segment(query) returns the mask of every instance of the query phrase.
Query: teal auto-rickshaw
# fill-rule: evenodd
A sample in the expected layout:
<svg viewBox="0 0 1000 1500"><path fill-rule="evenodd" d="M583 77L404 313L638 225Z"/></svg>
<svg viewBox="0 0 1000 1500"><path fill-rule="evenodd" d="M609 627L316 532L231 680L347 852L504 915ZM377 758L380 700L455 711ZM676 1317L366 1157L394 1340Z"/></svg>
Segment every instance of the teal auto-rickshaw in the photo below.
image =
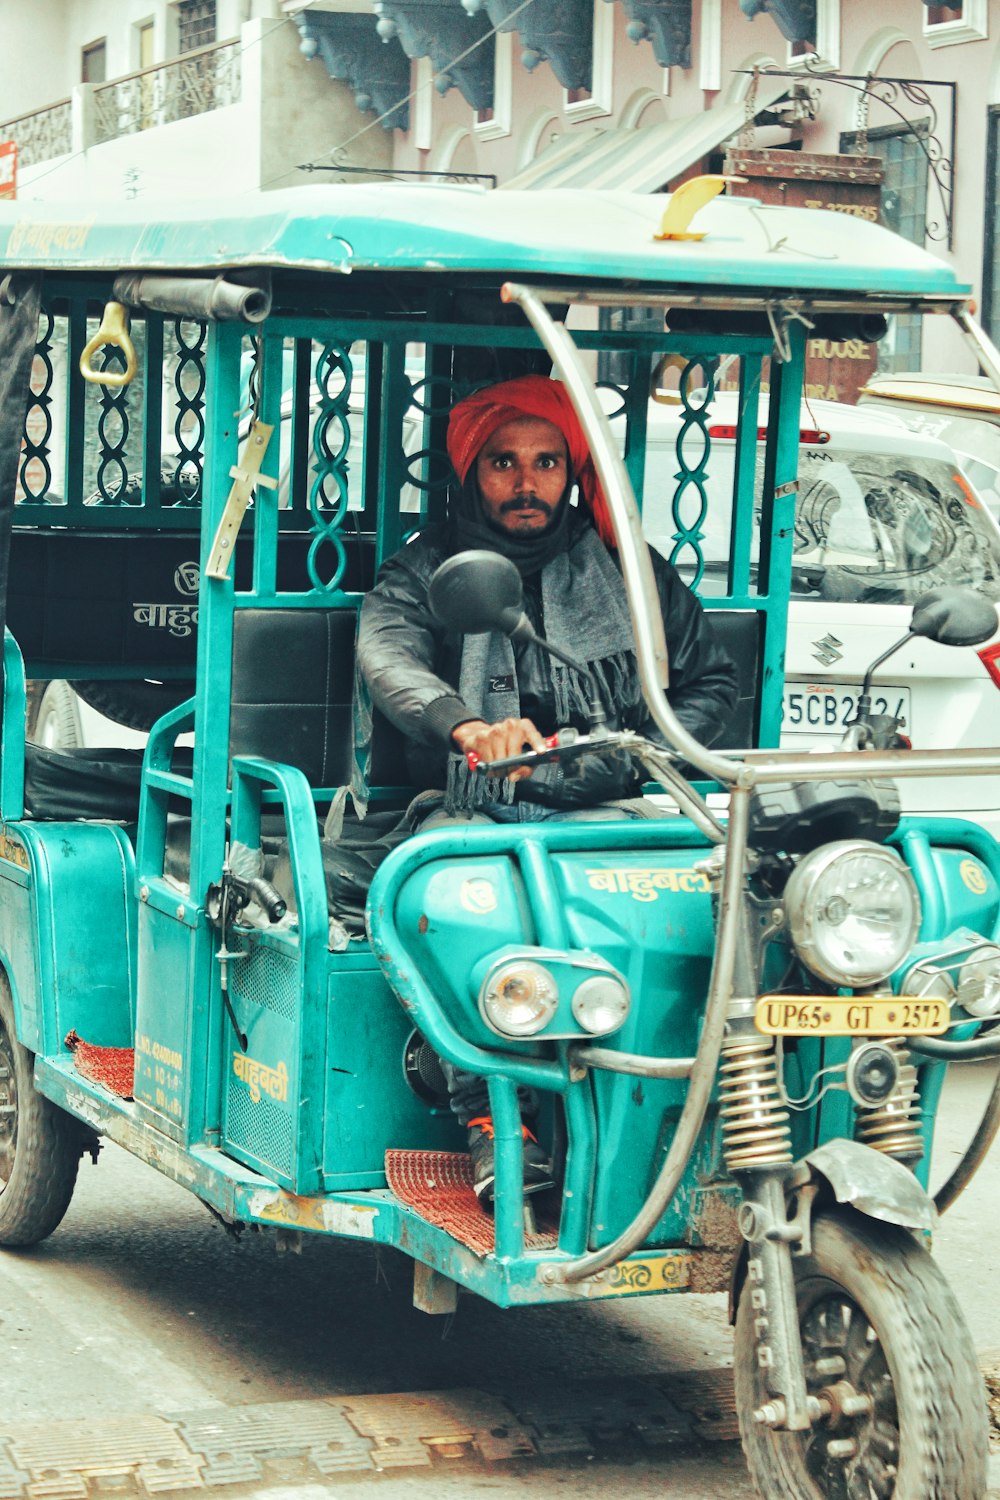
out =
<svg viewBox="0 0 1000 1500"><path fill-rule="evenodd" d="M977 1500L985 1487L985 1402L969 1333L929 1250L932 1225L974 1171L1000 1119L996 1093L966 1158L933 1203L926 1188L935 1109L948 1062L998 1054L1000 849L979 827L953 819L899 818L895 777L998 774L1000 751L909 751L865 691L841 749L807 756L778 750L806 331L869 338L897 313L950 314L1000 385L998 362L950 268L883 230L845 216L717 198L701 183L668 199L571 191L530 198L478 189L368 186L280 192L199 206L0 204L0 478L4 643L0 834L0 1245L28 1246L55 1230L69 1204L80 1156L110 1138L187 1187L227 1223L385 1242L413 1257L417 1305L447 1312L463 1289L505 1306L729 1288L736 1325L735 1389L749 1468L762 1496ZM656 743L602 729L560 736L546 756L610 749L635 755L663 809L658 819L444 828L405 837L413 794L391 725L365 713L354 684L355 614L380 561L447 504L443 429L455 398L492 380L551 368L570 389L607 493ZM687 735L665 701L669 668L640 521L649 388L679 369L675 557L700 584L714 376L722 358L741 385L730 553L724 588L706 601L741 671L737 718L712 750ZM519 617L519 580L496 560L455 557L434 584L434 607L454 631L506 629ZM149 740L61 749L25 741L26 685L59 680ZM488 1077L498 1156L495 1215L481 1211L441 1080L440 1057ZM996 609L979 595L941 589L914 608L912 632L970 651L996 635ZM529 1214L519 1174L518 1085L538 1089L560 1191Z"/></svg>

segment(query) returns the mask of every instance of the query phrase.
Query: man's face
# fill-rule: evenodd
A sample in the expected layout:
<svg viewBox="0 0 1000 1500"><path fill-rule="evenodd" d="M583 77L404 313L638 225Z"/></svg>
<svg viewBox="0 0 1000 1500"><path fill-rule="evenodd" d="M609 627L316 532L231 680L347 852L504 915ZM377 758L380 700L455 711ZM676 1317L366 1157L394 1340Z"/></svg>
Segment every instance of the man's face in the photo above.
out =
<svg viewBox="0 0 1000 1500"><path fill-rule="evenodd" d="M476 475L486 519L508 534L525 536L545 530L554 520L569 480L567 449L564 437L555 425L541 418L525 417L508 422L498 429L483 447L476 460Z"/></svg>

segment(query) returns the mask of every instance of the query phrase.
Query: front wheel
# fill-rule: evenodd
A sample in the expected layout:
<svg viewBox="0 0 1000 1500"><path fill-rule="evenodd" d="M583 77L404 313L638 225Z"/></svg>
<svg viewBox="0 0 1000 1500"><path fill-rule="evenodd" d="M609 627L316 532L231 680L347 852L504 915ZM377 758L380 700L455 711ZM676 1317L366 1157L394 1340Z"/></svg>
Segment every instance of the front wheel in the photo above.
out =
<svg viewBox="0 0 1000 1500"><path fill-rule="evenodd" d="M5 977L0 972L0 1247L28 1247L47 1237L59 1225L69 1205L77 1175L82 1139L73 1119L36 1091L33 1080L34 1057L17 1039L10 991Z"/></svg>
<svg viewBox="0 0 1000 1500"><path fill-rule="evenodd" d="M820 1215L813 1224L812 1254L792 1260L808 1394L833 1400L834 1412L804 1433L780 1432L754 1420L754 1412L770 1400L757 1361L753 1324L757 1313L746 1290L741 1298L736 1322L735 1389L743 1446L755 1487L764 1500L980 1500L986 1489L987 1434L984 1391L968 1329L947 1283L924 1247L904 1230L848 1212Z"/></svg>

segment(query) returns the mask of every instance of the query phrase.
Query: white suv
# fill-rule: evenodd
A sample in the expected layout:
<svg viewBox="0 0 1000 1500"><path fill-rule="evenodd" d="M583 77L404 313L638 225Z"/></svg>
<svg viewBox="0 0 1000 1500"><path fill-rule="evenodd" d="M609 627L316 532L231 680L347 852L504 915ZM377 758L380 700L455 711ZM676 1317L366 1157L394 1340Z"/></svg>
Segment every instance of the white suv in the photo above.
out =
<svg viewBox="0 0 1000 1500"><path fill-rule="evenodd" d="M907 632L913 601L936 586L967 584L1000 601L1000 529L964 476L951 448L876 412L812 400L803 409L788 635L782 743L788 749L834 748L853 712L865 668ZM974 650L962 651L915 639L878 670L873 683L873 711L901 714L911 743L922 748L1000 745L1000 693ZM738 397L721 393L712 402L705 473L708 511L703 527L704 572L697 589L707 601L726 592ZM679 408L650 403L643 517L647 538L668 558L676 544L671 502L681 466L676 452L682 417ZM904 810L969 816L1000 836L1000 777L902 780ZM702 439L694 432L684 442L688 467L698 464ZM689 582L694 572L689 548L676 561ZM757 463L757 516L761 511L762 463ZM759 423L766 423L766 398L761 401Z"/></svg>

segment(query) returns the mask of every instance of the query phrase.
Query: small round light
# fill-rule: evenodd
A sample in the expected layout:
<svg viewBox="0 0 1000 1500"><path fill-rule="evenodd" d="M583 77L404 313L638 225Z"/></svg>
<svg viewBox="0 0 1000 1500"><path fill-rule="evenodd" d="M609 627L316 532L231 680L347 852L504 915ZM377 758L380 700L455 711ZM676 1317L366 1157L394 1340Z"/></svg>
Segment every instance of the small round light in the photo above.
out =
<svg viewBox="0 0 1000 1500"><path fill-rule="evenodd" d="M951 1005L956 997L956 986L950 972L930 958L924 958L912 966L904 975L899 986L899 995L925 999L944 999Z"/></svg>
<svg viewBox="0 0 1000 1500"><path fill-rule="evenodd" d="M605 1035L618 1029L627 1018L630 1007L630 996L627 986L617 975L603 974L587 978L577 987L572 999L572 1012L578 1024L592 1035Z"/></svg>
<svg viewBox="0 0 1000 1500"><path fill-rule="evenodd" d="M920 903L915 883L903 860L892 850L864 840L845 840L826 845L803 857L790 877L784 894L790 934L799 957L811 971L834 984L854 987L882 981L902 963L916 938L920 920Z"/></svg>
<svg viewBox="0 0 1000 1500"><path fill-rule="evenodd" d="M480 998L481 1014L491 1029L503 1036L523 1037L534 1035L546 1026L555 1013L558 1001L558 990L553 977L542 965L528 960L517 960L500 965L489 974L481 989Z"/></svg>
<svg viewBox="0 0 1000 1500"><path fill-rule="evenodd" d="M971 1015L980 1018L989 1018L1000 1014L1000 949L995 944L984 944L973 951L959 969L957 984L957 998L959 1005Z"/></svg>

